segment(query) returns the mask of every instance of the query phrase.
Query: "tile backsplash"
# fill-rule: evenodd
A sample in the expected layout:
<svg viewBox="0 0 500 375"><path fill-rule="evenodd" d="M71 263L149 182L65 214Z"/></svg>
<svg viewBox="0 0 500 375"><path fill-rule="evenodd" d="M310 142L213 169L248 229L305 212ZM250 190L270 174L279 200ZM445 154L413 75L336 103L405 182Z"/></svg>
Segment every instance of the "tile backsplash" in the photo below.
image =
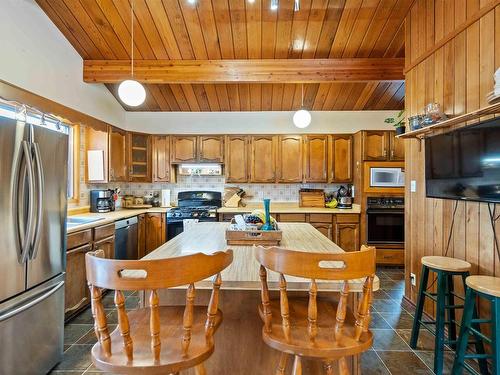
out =
<svg viewBox="0 0 500 375"><path fill-rule="evenodd" d="M264 198L269 198L274 201L287 202L297 202L299 199L299 188L315 188L324 189L326 192L335 191L341 186L337 184L243 184L235 184L225 183L225 178L217 176L178 176L176 183L119 183L97 184L81 184L80 189L80 205L88 205L89 191L93 189L120 188L121 195L128 195L143 196L150 193L158 192L162 189L171 189L172 204L177 202L177 193L181 191L192 191L199 190L218 191L223 192L225 187L237 186L246 191L246 202L256 201L260 201Z"/></svg>

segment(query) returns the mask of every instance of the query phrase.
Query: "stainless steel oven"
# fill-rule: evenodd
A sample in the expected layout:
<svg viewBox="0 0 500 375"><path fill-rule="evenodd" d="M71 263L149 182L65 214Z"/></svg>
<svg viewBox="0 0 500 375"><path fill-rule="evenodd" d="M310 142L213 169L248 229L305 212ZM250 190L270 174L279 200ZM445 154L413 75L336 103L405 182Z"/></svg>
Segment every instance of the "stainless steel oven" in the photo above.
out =
<svg viewBox="0 0 500 375"><path fill-rule="evenodd" d="M404 244L404 197L367 197L367 243L375 245L380 244Z"/></svg>

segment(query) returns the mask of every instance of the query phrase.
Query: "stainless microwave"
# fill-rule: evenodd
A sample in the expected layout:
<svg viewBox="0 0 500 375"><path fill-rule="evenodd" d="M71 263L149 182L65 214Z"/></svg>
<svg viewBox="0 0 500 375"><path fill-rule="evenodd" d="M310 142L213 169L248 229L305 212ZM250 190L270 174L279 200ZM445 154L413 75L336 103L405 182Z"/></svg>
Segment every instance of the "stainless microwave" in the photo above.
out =
<svg viewBox="0 0 500 375"><path fill-rule="evenodd" d="M370 167L370 187L393 187L395 188L404 187L404 169L399 167Z"/></svg>

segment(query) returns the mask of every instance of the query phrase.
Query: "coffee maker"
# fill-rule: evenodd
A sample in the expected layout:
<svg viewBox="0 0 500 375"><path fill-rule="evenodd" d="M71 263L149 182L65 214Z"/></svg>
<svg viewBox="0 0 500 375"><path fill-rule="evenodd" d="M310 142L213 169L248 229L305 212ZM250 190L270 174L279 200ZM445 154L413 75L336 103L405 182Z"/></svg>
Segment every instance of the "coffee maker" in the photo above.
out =
<svg viewBox="0 0 500 375"><path fill-rule="evenodd" d="M90 190L90 211L94 213L101 213L110 212L115 210L115 205L113 195L115 191L109 189L105 190Z"/></svg>
<svg viewBox="0 0 500 375"><path fill-rule="evenodd" d="M347 188L341 185L337 192L337 199L338 203L337 208L342 209L351 209L352 207L352 185L348 185Z"/></svg>

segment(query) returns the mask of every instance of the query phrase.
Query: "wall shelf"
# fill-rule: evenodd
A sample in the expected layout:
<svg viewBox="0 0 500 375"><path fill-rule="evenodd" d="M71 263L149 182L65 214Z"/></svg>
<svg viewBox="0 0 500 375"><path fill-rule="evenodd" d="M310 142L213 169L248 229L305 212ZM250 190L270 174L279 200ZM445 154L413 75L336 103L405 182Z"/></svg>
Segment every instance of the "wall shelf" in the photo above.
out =
<svg viewBox="0 0 500 375"><path fill-rule="evenodd" d="M468 121L476 120L480 117L484 116L497 114L500 113L500 102L498 102L483 108L461 115L448 119L438 123L399 135L396 137L405 139L408 138L418 138L422 139L430 135L437 130L445 130L457 125L464 123Z"/></svg>

